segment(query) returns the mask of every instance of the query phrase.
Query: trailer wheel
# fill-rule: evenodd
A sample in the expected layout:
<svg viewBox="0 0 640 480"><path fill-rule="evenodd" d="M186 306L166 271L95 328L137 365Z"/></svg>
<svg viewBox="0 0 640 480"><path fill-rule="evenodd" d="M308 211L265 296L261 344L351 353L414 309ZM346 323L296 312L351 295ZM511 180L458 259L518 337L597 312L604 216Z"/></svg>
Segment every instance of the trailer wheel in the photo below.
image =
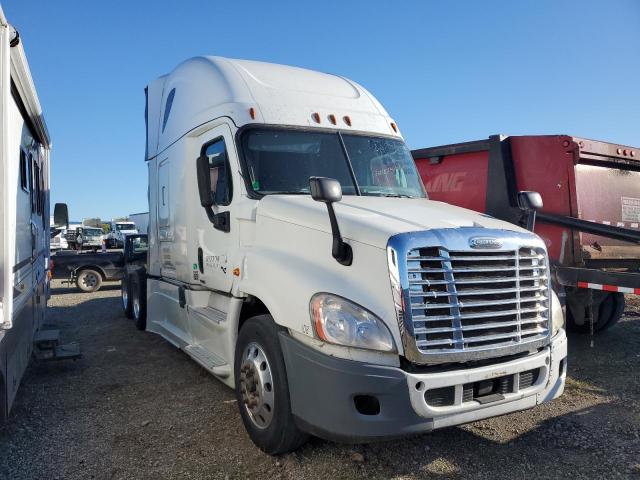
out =
<svg viewBox="0 0 640 480"><path fill-rule="evenodd" d="M130 319L133 318L133 314L131 298L130 283L127 275L125 274L121 281L121 297L123 310L126 317Z"/></svg>
<svg viewBox="0 0 640 480"><path fill-rule="evenodd" d="M601 332L610 328L618 322L624 313L625 303L624 294L617 292L602 292L598 291L593 293L594 309L595 316L594 329L595 333ZM590 327L589 321L585 320L583 324L578 324L575 317L579 315L588 318L588 308L585 298L575 296L573 301L568 293L567 298L566 321L568 330L579 333L590 333Z"/></svg>
<svg viewBox="0 0 640 480"><path fill-rule="evenodd" d="M138 275L133 275L131 278L131 292L132 314L135 325L138 330L146 330L146 281Z"/></svg>
<svg viewBox="0 0 640 480"><path fill-rule="evenodd" d="M79 272L76 279L76 286L82 291L88 293L94 292L100 289L102 282L102 277L100 273L94 270L88 269L84 269Z"/></svg>
<svg viewBox="0 0 640 480"><path fill-rule="evenodd" d="M624 312L625 306L625 298L623 293L617 292L609 292L609 295L601 302L599 310L599 314L606 322L599 331L603 331L612 327L620 320Z"/></svg>
<svg viewBox="0 0 640 480"><path fill-rule="evenodd" d="M282 454L296 449L306 442L308 436L299 430L292 415L284 361L278 338L277 328L270 315L260 315L248 319L241 329L237 340L234 365L236 398L244 425L253 443L266 453L272 455Z"/></svg>

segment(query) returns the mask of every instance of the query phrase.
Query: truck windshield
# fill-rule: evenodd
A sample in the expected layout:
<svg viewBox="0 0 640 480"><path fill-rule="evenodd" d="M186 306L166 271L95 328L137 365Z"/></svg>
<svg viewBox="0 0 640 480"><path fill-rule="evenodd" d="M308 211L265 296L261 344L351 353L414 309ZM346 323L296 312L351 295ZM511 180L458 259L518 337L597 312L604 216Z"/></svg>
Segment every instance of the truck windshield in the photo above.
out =
<svg viewBox="0 0 640 480"><path fill-rule="evenodd" d="M118 223L117 222L116 227L118 231L127 230L135 230L135 224L131 223Z"/></svg>
<svg viewBox="0 0 640 480"><path fill-rule="evenodd" d="M86 235L91 236L98 236L103 234L102 230L98 228L90 228L84 227L84 229L83 229Z"/></svg>
<svg viewBox="0 0 640 480"><path fill-rule="evenodd" d="M344 195L360 195L417 198L426 198L425 192L409 149L402 141L390 138L340 133L271 129L251 129L242 136L242 144L244 157L251 188L258 194L309 194L309 176L321 176L333 178L340 182Z"/></svg>

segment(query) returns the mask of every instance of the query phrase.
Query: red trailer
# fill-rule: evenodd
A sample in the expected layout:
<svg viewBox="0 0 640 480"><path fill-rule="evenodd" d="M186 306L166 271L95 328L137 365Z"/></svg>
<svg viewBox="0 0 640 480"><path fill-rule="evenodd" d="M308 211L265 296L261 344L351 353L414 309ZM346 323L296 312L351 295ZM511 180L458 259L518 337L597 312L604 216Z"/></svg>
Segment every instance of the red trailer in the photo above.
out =
<svg viewBox="0 0 640 480"><path fill-rule="evenodd" d="M510 136L496 135L483 140L419 149L412 152L430 198L472 209L514 223L526 225L523 211L518 208L517 193L524 190L540 192L544 203L536 218L535 232L545 240L553 265L554 286L562 298L566 294L567 326L577 331L602 330L614 325L624 312L624 293L640 294L640 149L563 135L535 136Z"/></svg>

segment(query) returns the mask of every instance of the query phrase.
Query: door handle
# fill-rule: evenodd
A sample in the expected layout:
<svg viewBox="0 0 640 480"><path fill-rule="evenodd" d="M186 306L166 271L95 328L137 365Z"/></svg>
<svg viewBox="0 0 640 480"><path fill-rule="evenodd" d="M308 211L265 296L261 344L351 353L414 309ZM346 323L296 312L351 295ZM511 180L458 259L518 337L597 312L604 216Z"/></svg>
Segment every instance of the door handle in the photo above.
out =
<svg viewBox="0 0 640 480"><path fill-rule="evenodd" d="M203 251L201 247L199 247L198 250L198 262L199 270L201 274L204 274L203 254Z"/></svg>

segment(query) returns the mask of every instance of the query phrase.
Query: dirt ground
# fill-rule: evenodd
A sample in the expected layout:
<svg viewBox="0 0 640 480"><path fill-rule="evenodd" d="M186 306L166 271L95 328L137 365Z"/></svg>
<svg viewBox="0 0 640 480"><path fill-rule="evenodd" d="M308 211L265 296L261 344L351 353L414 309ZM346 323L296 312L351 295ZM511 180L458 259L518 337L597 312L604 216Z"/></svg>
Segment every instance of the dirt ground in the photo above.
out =
<svg viewBox="0 0 640 480"><path fill-rule="evenodd" d="M404 439L365 445L341 445L314 438L296 453L276 458L265 455L255 448L244 431L232 391L158 336L136 330L121 312L118 283L91 295L57 286L49 303L49 319L60 326L64 341L80 340L84 356L78 361L59 364L31 364L20 388L8 425L0 428L0 478L12 479L249 478L391 478L395 479L448 478L640 478L640 298L629 298L626 316L616 327L596 338L595 347L590 349L588 336L570 336L567 391L560 399L527 411Z"/></svg>

